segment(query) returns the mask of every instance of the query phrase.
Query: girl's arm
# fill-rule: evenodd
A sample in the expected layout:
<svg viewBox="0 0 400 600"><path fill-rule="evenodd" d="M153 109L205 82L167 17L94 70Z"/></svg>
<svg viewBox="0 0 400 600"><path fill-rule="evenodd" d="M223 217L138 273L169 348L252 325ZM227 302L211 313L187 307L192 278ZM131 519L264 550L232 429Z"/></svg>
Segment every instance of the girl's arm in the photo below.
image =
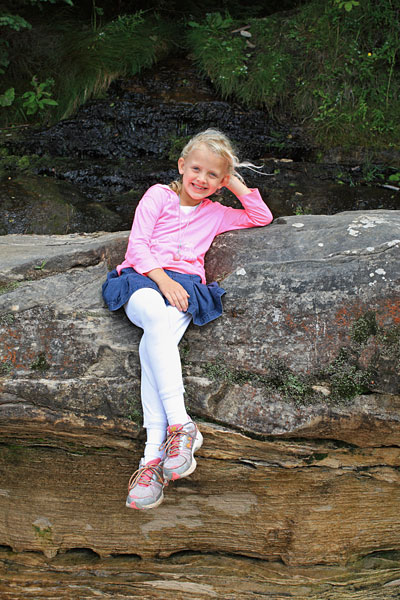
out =
<svg viewBox="0 0 400 600"><path fill-rule="evenodd" d="M232 174L229 178L228 182L225 187L231 191L237 197L246 195L251 193L251 190L237 177L233 175Z"/></svg>
<svg viewBox="0 0 400 600"><path fill-rule="evenodd" d="M220 209L222 213L217 233L218 234L231 230L268 225L273 219L272 213L261 197L258 190L249 188L235 176L230 176L228 181L225 185L229 190L237 196L244 209L236 209L220 205Z"/></svg>
<svg viewBox="0 0 400 600"><path fill-rule="evenodd" d="M117 268L118 273L123 268L133 265L137 272L144 274L153 269L159 268L160 264L156 259L151 252L151 241L154 228L162 210L163 202L163 197L161 191L154 185L144 194L136 209L130 234L124 263Z"/></svg>
<svg viewBox="0 0 400 600"><path fill-rule="evenodd" d="M157 284L161 292L167 299L171 305L176 307L181 311L186 311L188 307L188 299L189 295L182 285L168 276L162 268L159 268L151 270L146 275Z"/></svg>

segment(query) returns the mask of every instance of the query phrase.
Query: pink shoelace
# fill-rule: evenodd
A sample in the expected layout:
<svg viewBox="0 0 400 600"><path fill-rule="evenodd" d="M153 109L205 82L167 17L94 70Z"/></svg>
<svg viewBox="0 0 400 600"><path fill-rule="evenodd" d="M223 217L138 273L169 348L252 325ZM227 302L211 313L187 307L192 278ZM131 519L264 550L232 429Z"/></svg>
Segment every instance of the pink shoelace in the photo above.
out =
<svg viewBox="0 0 400 600"><path fill-rule="evenodd" d="M186 435L193 440L193 436L192 436L187 432L182 429L177 429L179 430L174 431L168 435L167 439L160 448L165 450L167 457L175 457L179 455L181 436Z"/></svg>
<svg viewBox="0 0 400 600"><path fill-rule="evenodd" d="M163 480L160 475L159 470L159 464L155 465L145 465L133 473L129 481L128 486L129 492L136 484L144 486L148 486L151 484L153 475L154 473L161 484Z"/></svg>

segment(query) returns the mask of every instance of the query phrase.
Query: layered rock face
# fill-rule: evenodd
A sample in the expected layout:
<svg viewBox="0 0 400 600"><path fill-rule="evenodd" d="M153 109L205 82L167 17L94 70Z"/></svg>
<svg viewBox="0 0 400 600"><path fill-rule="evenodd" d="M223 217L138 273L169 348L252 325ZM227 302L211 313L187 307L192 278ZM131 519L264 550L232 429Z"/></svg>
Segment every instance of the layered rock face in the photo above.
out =
<svg viewBox="0 0 400 600"><path fill-rule="evenodd" d="M281 218L266 228L228 233L218 237L208 255L207 274L226 289L223 318L202 328L190 326L181 346L188 405L206 437L194 475L165 489L166 500L157 510L141 513L124 508L126 484L142 453L143 431L140 427L139 367L137 349L140 331L130 324L121 310L111 314L103 305L100 289L107 271L122 260L128 233L52 236L6 236L0 239L1 280L2 368L0 406L1 436L0 544L16 551L41 551L48 560L73 549L89 549L107 561L118 555L135 555L146 559L144 579L158 561L182 552L238 555L237 563L254 559L278 562L293 572L316 565L346 565L366 556L385 552L398 559L400 516L400 399L398 378L400 355L400 211L378 211ZM125 597L184 598L189 589L166 585L174 578L172 564L161 561L169 575L145 595ZM237 585L227 596L208 578L209 588L193 588L196 597L246 598ZM380 580L388 595L364 595L357 598L389 598L399 574L392 563ZM198 587L208 567L205 562L184 577ZM294 589L287 587L290 598L315 597ZM260 582L268 577L252 565Z"/></svg>

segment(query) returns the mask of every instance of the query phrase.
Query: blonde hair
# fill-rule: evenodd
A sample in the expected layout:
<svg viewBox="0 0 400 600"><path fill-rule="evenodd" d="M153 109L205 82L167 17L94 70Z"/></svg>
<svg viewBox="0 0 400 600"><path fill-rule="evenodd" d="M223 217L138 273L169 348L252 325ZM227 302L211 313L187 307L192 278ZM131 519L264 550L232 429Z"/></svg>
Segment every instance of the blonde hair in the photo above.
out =
<svg viewBox="0 0 400 600"><path fill-rule="evenodd" d="M193 149L201 145L205 145L209 150L218 156L226 160L227 164L227 174L234 175L244 182L243 177L238 173L236 169L242 167L253 168L251 167L260 168L246 161L240 162L235 152L236 152L231 142L227 136L218 130L210 128L195 135L184 147L179 158L186 158ZM178 179L169 184L170 188L179 195L182 188L182 180Z"/></svg>

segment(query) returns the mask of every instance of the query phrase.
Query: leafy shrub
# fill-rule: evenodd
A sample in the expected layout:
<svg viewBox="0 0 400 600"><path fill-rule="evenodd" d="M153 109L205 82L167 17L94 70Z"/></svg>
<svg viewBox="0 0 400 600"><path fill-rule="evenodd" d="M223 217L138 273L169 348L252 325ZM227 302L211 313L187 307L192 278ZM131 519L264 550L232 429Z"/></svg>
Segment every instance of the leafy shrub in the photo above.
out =
<svg viewBox="0 0 400 600"><path fill-rule="evenodd" d="M222 96L236 98L245 105L264 107L274 116L282 119L288 116L307 121L320 142L374 145L382 139L398 148L400 129L398 115L400 111L400 74L399 70L400 40L399 32L400 6L390 0L367 0L356 2L311 0L296 11L274 15L261 19L249 19L246 24L231 19L229 15L210 14L201 23L189 21L188 45L202 73L209 77Z"/></svg>
<svg viewBox="0 0 400 600"><path fill-rule="evenodd" d="M99 96L106 91L112 81L119 77L134 75L167 54L176 35L175 26L160 19L155 14L146 16L140 11L134 14L122 15L110 22L95 28L92 23L99 23L91 18L91 23L71 21L65 18L56 19L50 24L45 22L35 28L22 32L14 39L13 50L9 56L11 63L3 80L11 86L0 97L0 105L10 107L8 114L3 116L8 120L24 120L49 107L53 109L51 115L47 113L48 119L54 120L68 116L82 103L93 96ZM52 98L47 94L54 81ZM29 56L23 48L30 46ZM33 90L25 91L29 85L34 86ZM31 72L36 73L33 80Z"/></svg>

